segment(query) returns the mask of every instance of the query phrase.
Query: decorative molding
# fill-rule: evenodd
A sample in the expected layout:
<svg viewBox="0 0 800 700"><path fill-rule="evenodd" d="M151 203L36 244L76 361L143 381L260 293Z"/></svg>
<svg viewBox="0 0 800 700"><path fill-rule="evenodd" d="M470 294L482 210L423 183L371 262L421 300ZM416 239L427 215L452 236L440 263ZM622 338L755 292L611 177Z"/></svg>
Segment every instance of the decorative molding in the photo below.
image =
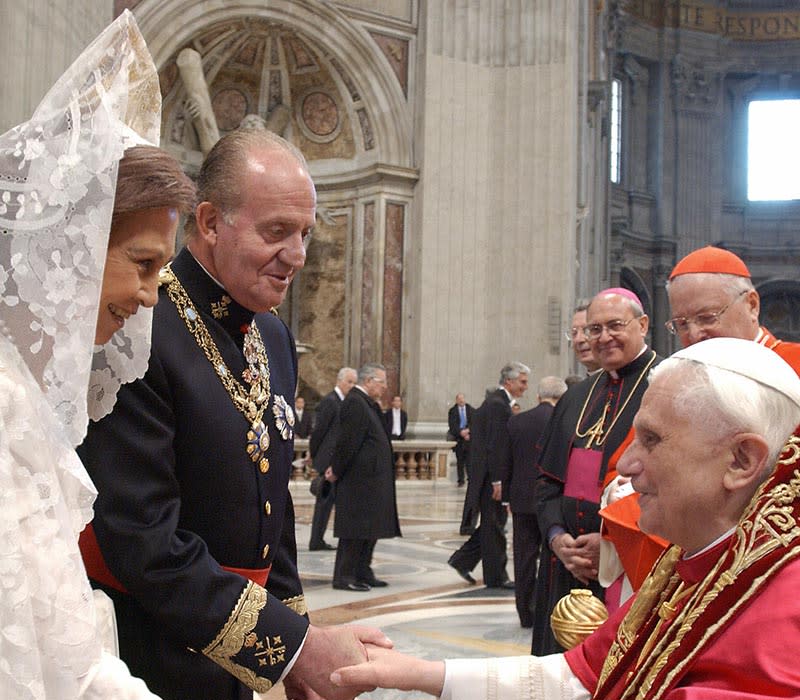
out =
<svg viewBox="0 0 800 700"><path fill-rule="evenodd" d="M394 73L397 78L404 95L408 95L409 40L373 31L368 32L386 57Z"/></svg>
<svg viewBox="0 0 800 700"><path fill-rule="evenodd" d="M714 113L718 110L722 89L722 73L704 67L698 63L689 62L678 53L671 62L671 75L674 92L676 110L699 113Z"/></svg>

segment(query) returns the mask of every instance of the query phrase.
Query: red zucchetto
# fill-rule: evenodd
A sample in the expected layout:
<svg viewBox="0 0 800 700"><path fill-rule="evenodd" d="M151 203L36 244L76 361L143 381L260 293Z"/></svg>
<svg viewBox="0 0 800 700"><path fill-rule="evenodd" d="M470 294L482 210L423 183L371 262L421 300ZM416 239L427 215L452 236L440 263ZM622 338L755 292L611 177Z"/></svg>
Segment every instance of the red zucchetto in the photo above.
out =
<svg viewBox="0 0 800 700"><path fill-rule="evenodd" d="M668 278L671 280L680 275L695 273L718 273L729 274L749 278L751 277L749 270L743 261L735 254L727 250L711 246L706 246L690 253L678 262Z"/></svg>

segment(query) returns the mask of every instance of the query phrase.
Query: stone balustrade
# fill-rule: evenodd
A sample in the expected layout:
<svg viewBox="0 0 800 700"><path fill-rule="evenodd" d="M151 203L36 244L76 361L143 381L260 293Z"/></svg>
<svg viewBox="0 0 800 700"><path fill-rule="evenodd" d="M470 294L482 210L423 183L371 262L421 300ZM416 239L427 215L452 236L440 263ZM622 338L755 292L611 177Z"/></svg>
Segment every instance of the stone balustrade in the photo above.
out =
<svg viewBox="0 0 800 700"><path fill-rule="evenodd" d="M446 479L450 454L455 443L451 441L435 440L403 440L401 441L392 441L396 480L427 480ZM310 480L314 475L308 451L309 440L296 438L294 442L294 456L292 480Z"/></svg>

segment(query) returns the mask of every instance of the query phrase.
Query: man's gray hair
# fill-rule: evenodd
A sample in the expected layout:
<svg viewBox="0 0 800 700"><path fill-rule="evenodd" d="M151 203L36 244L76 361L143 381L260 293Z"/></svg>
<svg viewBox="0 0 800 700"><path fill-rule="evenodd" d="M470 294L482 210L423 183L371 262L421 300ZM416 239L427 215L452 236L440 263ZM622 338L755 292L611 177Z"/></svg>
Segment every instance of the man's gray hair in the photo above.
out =
<svg viewBox="0 0 800 700"><path fill-rule="evenodd" d="M545 376L540 381L538 385L537 393L540 399L559 399L566 391L568 387L564 380L556 376Z"/></svg>
<svg viewBox="0 0 800 700"><path fill-rule="evenodd" d="M357 374L357 369L350 367L343 367L338 371L336 379L337 383L338 383L344 380L347 374L352 373L350 372Z"/></svg>
<svg viewBox="0 0 800 700"><path fill-rule="evenodd" d="M577 301L573 310L573 315L576 313L582 312L587 310L592 299L586 298L581 298L577 300Z"/></svg>
<svg viewBox="0 0 800 700"><path fill-rule="evenodd" d="M724 293L732 298L743 292L755 289L751 279L738 275L723 273L699 272L701 273L686 273L692 275L693 279L713 285L719 285ZM668 294L671 284L684 275L680 275L673 280L667 280L665 287Z"/></svg>
<svg viewBox="0 0 800 700"><path fill-rule="evenodd" d="M531 372L530 368L521 362L514 361L507 364L501 369L499 383L502 387L506 381L516 379L518 378L520 374L530 374Z"/></svg>
<svg viewBox="0 0 800 700"><path fill-rule="evenodd" d="M357 374L357 380L359 384L363 385L368 379L375 378L380 370L381 371L385 372L385 366L379 363L366 363L360 367Z"/></svg>
<svg viewBox="0 0 800 700"><path fill-rule="evenodd" d="M650 383L662 376L674 373L680 374L672 384L678 389L672 399L674 409L680 414L689 416L696 425L702 425L708 441L712 441L729 433L750 432L762 436L768 444L769 452L766 470L762 477L766 478L772 470L776 460L787 440L800 421L800 407L780 391L734 372L700 363L690 359L673 357L665 360L651 371L649 379Z"/></svg>
<svg viewBox="0 0 800 700"><path fill-rule="evenodd" d="M293 144L273 132L265 130L246 130L236 129L220 138L205 158L197 179L197 202L209 201L218 210L226 223L232 225L234 212L242 203L241 199L242 177L249 154L258 149L271 149L289 153L307 171L307 163L301 151ZM184 228L185 237L189 241L197 232L195 216L193 212L187 218Z"/></svg>

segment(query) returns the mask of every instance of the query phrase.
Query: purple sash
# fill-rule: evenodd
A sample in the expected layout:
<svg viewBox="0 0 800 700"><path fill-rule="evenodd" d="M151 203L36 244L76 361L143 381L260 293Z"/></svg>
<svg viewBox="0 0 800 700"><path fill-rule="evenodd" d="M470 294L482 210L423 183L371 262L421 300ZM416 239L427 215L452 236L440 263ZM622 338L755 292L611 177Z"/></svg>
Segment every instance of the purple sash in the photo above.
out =
<svg viewBox="0 0 800 700"><path fill-rule="evenodd" d="M572 448L569 458L564 489L564 496L588 501L592 503L599 504L602 489L599 480L603 453L597 450L590 450L582 448Z"/></svg>

